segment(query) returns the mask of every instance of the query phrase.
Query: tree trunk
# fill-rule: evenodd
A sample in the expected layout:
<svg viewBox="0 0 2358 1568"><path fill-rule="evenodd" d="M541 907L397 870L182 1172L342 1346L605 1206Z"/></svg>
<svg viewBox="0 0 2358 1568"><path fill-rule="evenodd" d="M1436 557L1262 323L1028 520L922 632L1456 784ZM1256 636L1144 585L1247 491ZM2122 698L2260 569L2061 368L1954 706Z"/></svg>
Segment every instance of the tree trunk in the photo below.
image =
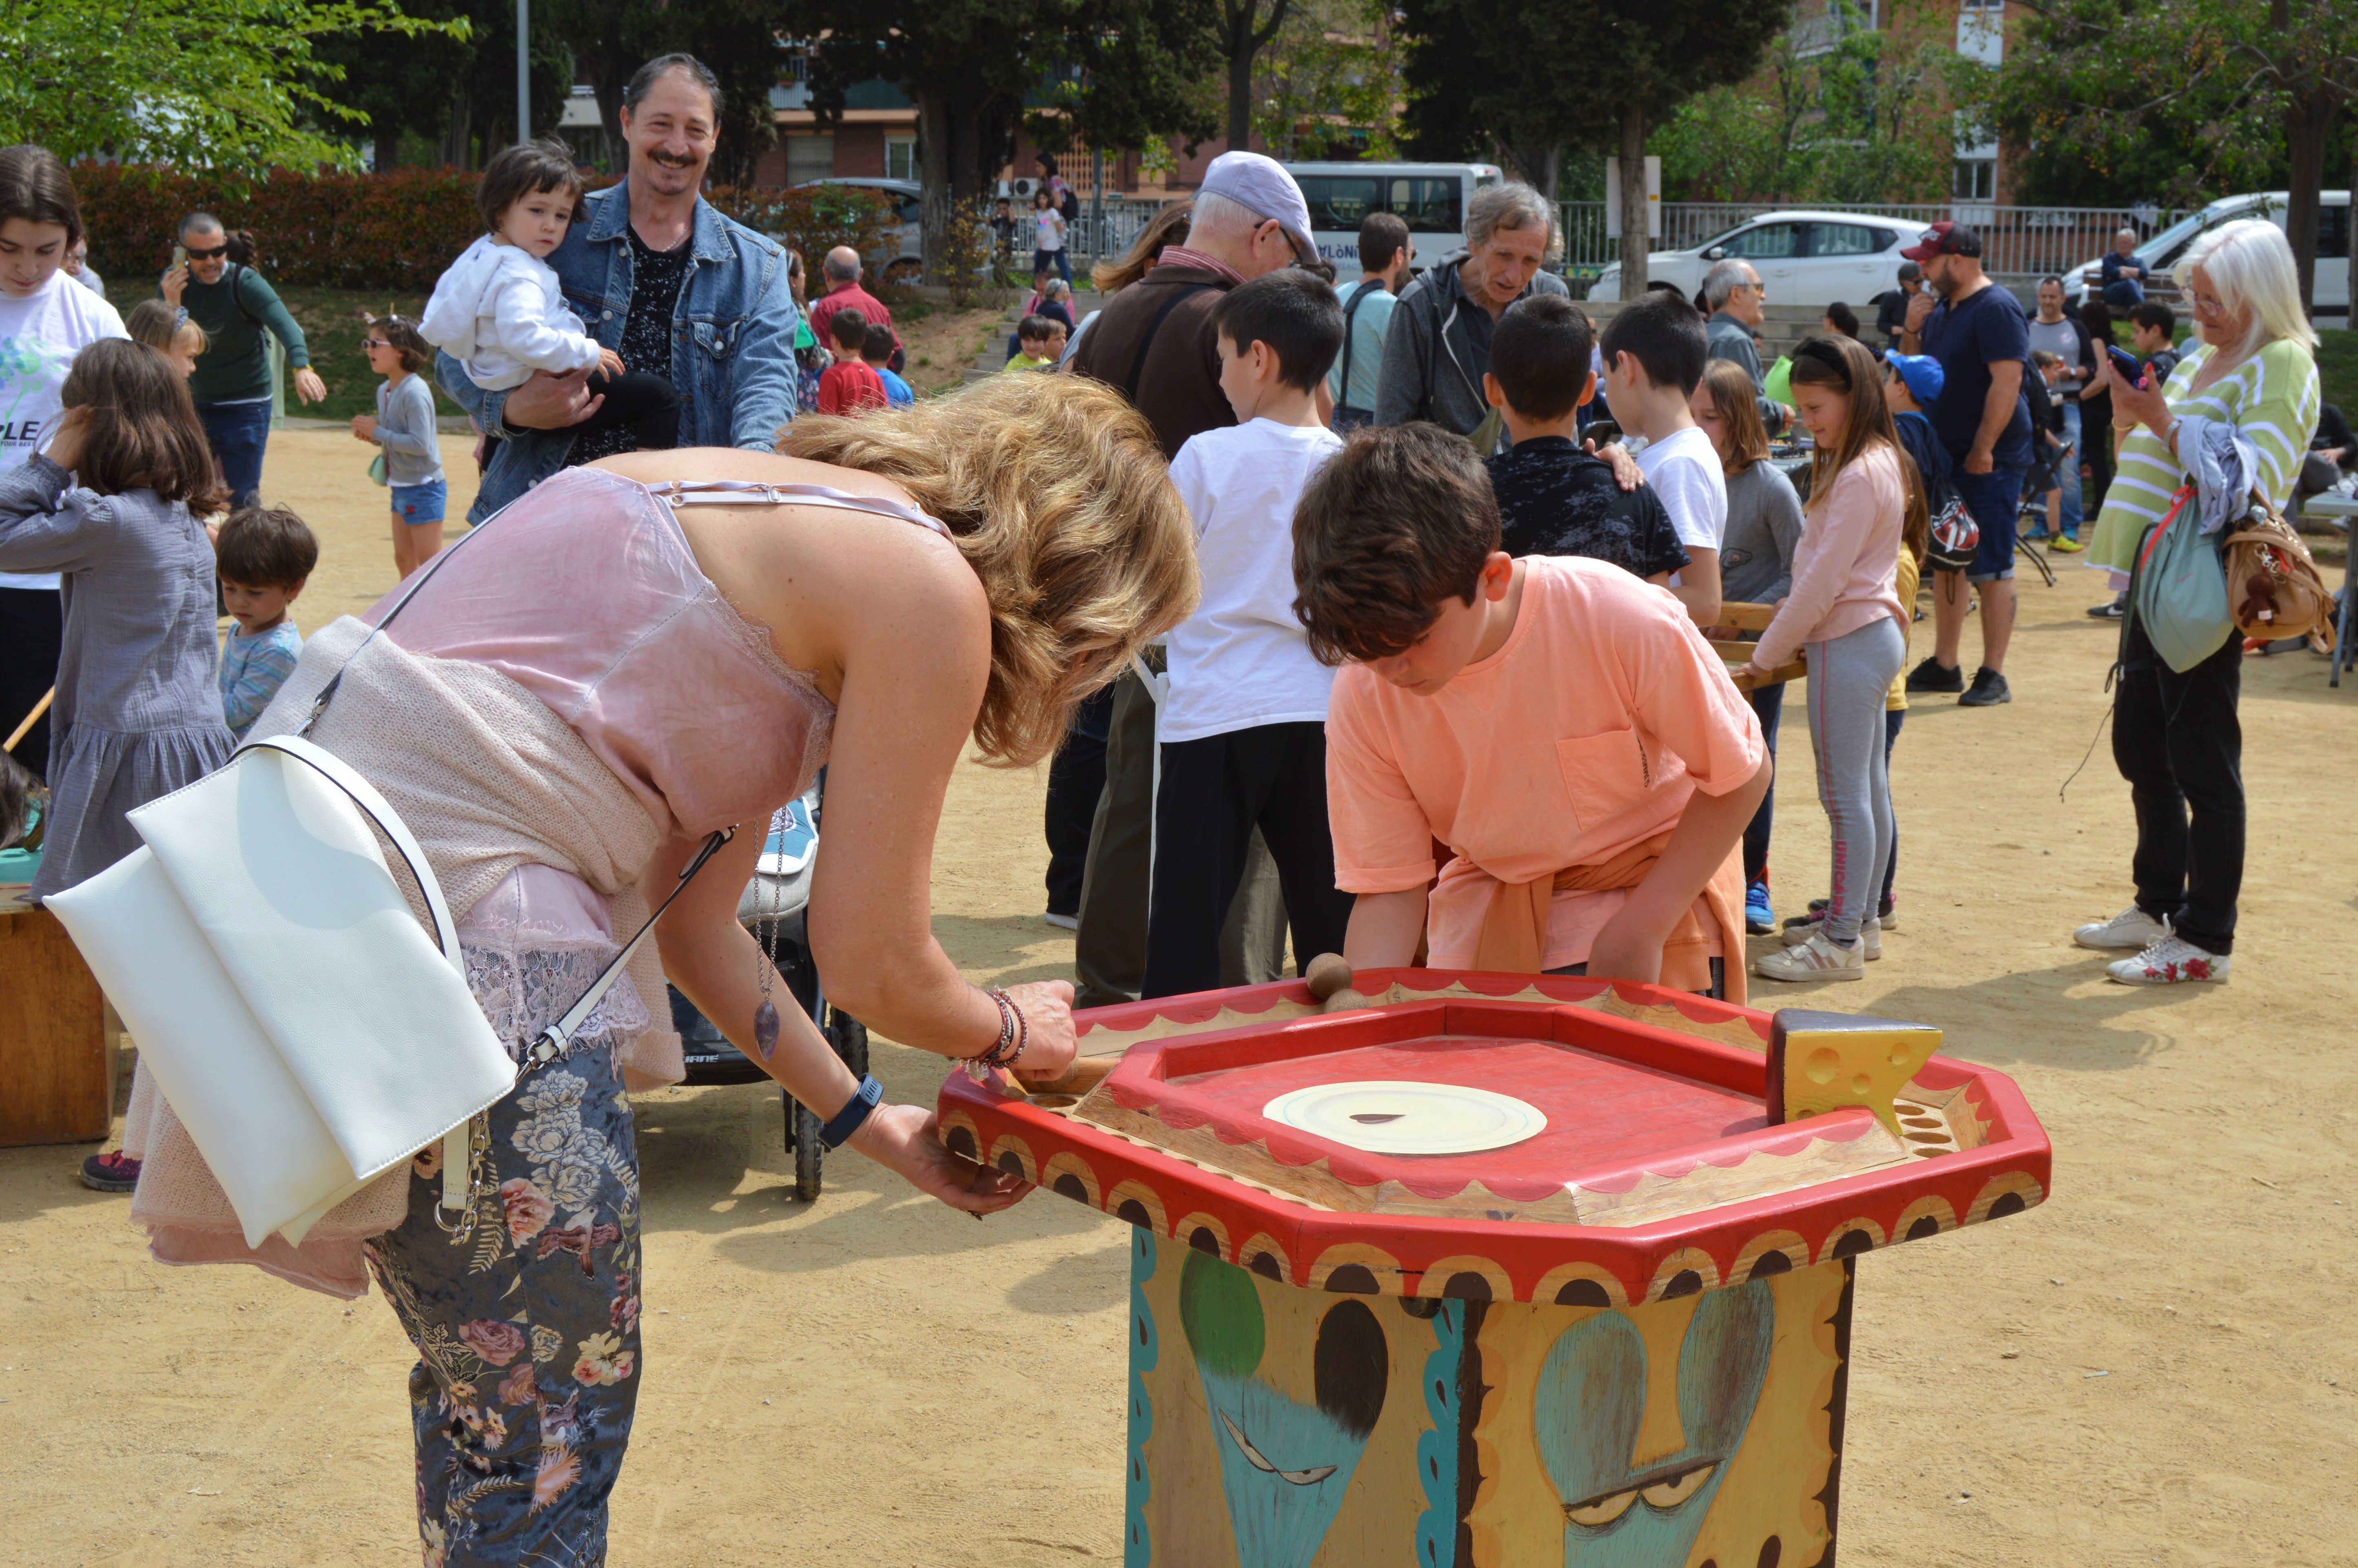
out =
<svg viewBox="0 0 2358 1568"><path fill-rule="evenodd" d="M1249 15L1245 26L1230 38L1231 51L1228 59L1228 94L1227 136L1228 150L1249 150L1252 66L1257 51L1249 27Z"/></svg>
<svg viewBox="0 0 2358 1568"><path fill-rule="evenodd" d="M2287 129L2289 158L2288 203L2286 218L2286 234L2293 252L2303 311L2312 315L2320 199L2325 157L2334 117L2334 103L2321 90L2295 94L2287 108Z"/></svg>
<svg viewBox="0 0 2358 1568"><path fill-rule="evenodd" d="M399 128L388 123L380 123L373 127L373 168L375 173L388 172L397 166L398 158Z"/></svg>
<svg viewBox="0 0 2358 1568"><path fill-rule="evenodd" d="M1634 300L1649 282L1650 247L1645 152L1646 115L1643 107L1632 104L1622 112L1618 158L1621 204L1621 300Z"/></svg>
<svg viewBox="0 0 2358 1568"><path fill-rule="evenodd" d="M1560 139L1548 144L1541 160L1541 165L1540 189L1552 208L1558 205L1563 153L1563 144Z"/></svg>
<svg viewBox="0 0 2358 1568"><path fill-rule="evenodd" d="M951 218L952 134L946 94L937 88L918 94L918 137L921 192L920 201L921 249L925 275L931 280L946 276L947 241Z"/></svg>

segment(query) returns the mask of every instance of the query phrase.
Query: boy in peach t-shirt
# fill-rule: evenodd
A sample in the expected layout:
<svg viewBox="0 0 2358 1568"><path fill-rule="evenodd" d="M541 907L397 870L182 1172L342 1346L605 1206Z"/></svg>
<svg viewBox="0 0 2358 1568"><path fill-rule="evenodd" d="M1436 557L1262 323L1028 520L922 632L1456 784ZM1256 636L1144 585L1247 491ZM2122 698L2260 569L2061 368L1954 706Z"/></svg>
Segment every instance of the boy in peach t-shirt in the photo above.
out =
<svg viewBox="0 0 2358 1568"><path fill-rule="evenodd" d="M1744 999L1740 837L1773 773L1757 719L1677 599L1617 568L1580 558L1508 557L1485 468L1468 442L1428 425L1377 428L1328 460L1306 491L1293 524L1297 612L1319 657L1339 665L1327 721L1329 807L1338 889L1357 894L1344 954L1355 968L1405 965L1424 934L1433 968L1588 973ZM1434 838L1454 851L1429 894Z"/></svg>

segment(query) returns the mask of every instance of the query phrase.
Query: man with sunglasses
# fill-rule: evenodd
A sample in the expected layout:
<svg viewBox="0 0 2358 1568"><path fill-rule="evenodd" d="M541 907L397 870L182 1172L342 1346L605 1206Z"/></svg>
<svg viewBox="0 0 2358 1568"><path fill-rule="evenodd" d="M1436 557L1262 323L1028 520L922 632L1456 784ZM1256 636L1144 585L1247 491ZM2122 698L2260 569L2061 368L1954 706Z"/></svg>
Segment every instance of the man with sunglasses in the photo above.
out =
<svg viewBox="0 0 2358 1568"><path fill-rule="evenodd" d="M273 405L273 384L264 333L276 337L285 351L297 396L309 403L324 399L327 388L310 366L305 334L272 288L241 254L233 255L233 243L218 217L200 211L184 217L177 235L187 259L164 275L157 292L204 330L208 343L189 383L200 421L235 505L257 503Z"/></svg>
<svg viewBox="0 0 2358 1568"><path fill-rule="evenodd" d="M1907 690L1915 694L1960 693L1959 707L1986 707L2011 701L2002 667L2016 617L2015 551L2021 495L2032 456L2032 426L2022 388L2029 351L2028 319L2012 293L1993 284L1982 268L1983 243L1971 228L1942 221L1901 255L1921 266L1930 289L1909 303L1903 333L1904 351L1930 355L1942 365L1944 385L1926 414L1954 461L1953 486L1980 530L1976 557L1963 575L1980 597L1984 660L1968 687L1959 665L1968 595L1953 572L1937 572L1934 597L1936 649L1908 675Z"/></svg>

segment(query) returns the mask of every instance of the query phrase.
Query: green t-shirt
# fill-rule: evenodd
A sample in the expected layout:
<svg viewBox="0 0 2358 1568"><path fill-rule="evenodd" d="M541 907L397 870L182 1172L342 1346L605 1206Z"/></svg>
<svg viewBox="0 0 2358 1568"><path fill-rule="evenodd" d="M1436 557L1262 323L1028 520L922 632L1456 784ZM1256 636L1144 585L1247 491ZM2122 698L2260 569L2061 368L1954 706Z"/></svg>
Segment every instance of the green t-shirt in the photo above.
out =
<svg viewBox="0 0 2358 1568"><path fill-rule="evenodd" d="M309 362L305 335L273 288L252 268L230 266L218 283L207 285L191 276L185 285L181 303L190 319L205 331L209 344L189 383L191 395L198 405L265 399L273 394L262 333L265 328L281 341L290 369L305 368Z"/></svg>

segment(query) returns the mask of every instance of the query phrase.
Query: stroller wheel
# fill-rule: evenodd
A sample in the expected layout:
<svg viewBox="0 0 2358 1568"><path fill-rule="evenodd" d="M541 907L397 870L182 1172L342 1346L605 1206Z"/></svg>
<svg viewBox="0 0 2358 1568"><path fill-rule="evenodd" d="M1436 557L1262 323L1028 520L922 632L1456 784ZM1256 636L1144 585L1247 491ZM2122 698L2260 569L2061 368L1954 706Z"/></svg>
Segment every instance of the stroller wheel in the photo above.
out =
<svg viewBox="0 0 2358 1568"><path fill-rule="evenodd" d="M814 1202L820 1194L822 1184L822 1162L825 1147L820 1136L821 1119L782 1091L786 1127L786 1141L795 1156L795 1196L806 1203Z"/></svg>

